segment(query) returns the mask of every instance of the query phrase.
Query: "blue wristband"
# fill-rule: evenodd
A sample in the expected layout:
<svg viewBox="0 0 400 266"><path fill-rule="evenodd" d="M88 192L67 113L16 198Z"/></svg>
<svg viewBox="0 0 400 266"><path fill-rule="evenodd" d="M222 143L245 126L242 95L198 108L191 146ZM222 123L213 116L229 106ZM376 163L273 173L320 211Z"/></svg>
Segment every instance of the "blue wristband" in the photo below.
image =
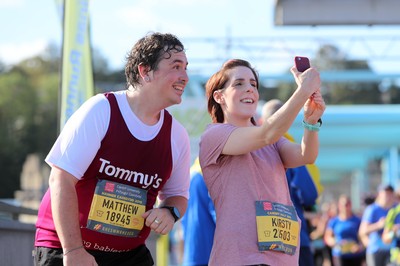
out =
<svg viewBox="0 0 400 266"><path fill-rule="evenodd" d="M304 128L310 131L314 131L318 132L319 131L321 126L322 126L322 121L323 120L319 119L316 124L310 124L306 122L303 119L302 123Z"/></svg>

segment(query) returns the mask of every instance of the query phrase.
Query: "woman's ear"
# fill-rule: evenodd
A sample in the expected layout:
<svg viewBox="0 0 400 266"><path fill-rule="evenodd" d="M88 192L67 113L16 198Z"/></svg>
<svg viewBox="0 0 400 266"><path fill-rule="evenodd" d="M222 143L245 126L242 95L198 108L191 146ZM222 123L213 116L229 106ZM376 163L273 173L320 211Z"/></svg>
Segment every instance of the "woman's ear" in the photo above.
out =
<svg viewBox="0 0 400 266"><path fill-rule="evenodd" d="M217 90L213 92L213 97L216 102L221 105L222 104L224 103L224 100L222 92L218 90Z"/></svg>

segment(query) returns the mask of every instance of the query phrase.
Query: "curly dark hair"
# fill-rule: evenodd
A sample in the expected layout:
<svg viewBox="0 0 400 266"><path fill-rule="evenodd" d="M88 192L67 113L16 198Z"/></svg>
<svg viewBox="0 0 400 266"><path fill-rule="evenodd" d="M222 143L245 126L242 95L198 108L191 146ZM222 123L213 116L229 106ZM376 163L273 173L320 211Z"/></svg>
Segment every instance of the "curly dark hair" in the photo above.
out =
<svg viewBox="0 0 400 266"><path fill-rule="evenodd" d="M213 96L214 92L218 90L224 89L225 86L229 79L228 71L237 67L242 66L249 68L253 72L257 85L257 91L259 87L259 79L257 71L253 68L249 62L241 59L231 59L224 63L219 71L212 75L205 85L206 89L206 94L208 105L208 111L212 119L213 123L224 123L224 115L220 104L216 102ZM252 124L257 125L255 120L252 116L251 120Z"/></svg>
<svg viewBox="0 0 400 266"><path fill-rule="evenodd" d="M143 65L149 67L149 71L153 70L157 70L158 63L163 59L171 57L171 52L181 52L185 50L184 46L181 42L176 36L169 33L161 33L158 32L154 33L149 33L144 37L138 40L126 57L125 71L127 86L128 87L131 85L139 84L139 80L140 76L138 70L138 65Z"/></svg>

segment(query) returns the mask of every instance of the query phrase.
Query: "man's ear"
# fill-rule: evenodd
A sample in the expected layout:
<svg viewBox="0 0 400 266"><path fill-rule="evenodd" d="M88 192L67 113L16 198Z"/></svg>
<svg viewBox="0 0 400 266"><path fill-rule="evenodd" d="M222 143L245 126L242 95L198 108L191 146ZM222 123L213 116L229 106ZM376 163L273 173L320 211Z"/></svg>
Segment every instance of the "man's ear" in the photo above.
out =
<svg viewBox="0 0 400 266"><path fill-rule="evenodd" d="M219 104L223 104L224 102L224 100L222 92L218 90L217 90L213 92L213 97L215 101Z"/></svg>
<svg viewBox="0 0 400 266"><path fill-rule="evenodd" d="M151 81L150 80L148 73L149 75L149 67L147 66L142 65L144 64L140 64L138 67L138 71L141 77L141 78L147 82Z"/></svg>

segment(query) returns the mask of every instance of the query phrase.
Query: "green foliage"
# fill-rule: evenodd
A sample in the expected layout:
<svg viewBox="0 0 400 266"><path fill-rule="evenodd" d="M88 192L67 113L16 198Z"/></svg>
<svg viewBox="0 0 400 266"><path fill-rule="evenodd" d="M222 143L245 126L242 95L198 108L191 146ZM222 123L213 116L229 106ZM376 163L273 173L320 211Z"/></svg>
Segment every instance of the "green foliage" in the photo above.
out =
<svg viewBox="0 0 400 266"><path fill-rule="evenodd" d="M376 82L327 82L323 80L321 89L325 102L330 105L368 104L391 104L400 103L398 94L399 88L393 85L390 87L388 92L384 93L380 90L380 84ZM325 45L320 48L315 57L311 59L312 65L320 71L332 71L359 70L372 71L366 61L360 60L350 60L346 59L346 55L336 47L331 45ZM278 84L276 89L267 89L270 91L276 91L273 94L276 97L269 97L271 94L262 94L262 99L266 100L276 98L286 101L296 88L295 83L282 83Z"/></svg>
<svg viewBox="0 0 400 266"><path fill-rule="evenodd" d="M2 148L0 150L0 169L2 169L2 177L0 180L0 197L12 197L15 189L19 183L19 174L21 171L21 164L25 158L21 155L26 153L27 147L23 144L26 137L25 127L29 124L32 111L31 106L24 104L32 98L32 91L25 89L29 86L25 74L18 72L7 75L0 76L0 101L0 130L0 144Z"/></svg>
<svg viewBox="0 0 400 266"><path fill-rule="evenodd" d="M23 164L29 154L36 153L44 159L57 138L58 130L58 103L60 80L60 49L52 44L41 54L23 61L8 70L0 60L0 114L0 146L0 168L2 172L2 178L0 178L0 198L14 198L14 192L20 188L20 176ZM106 61L99 53L95 53L93 57L94 65L94 75L99 84L107 84L107 88L113 87L113 84L125 81L123 71L110 72ZM100 92L106 90L101 88L95 91Z"/></svg>
<svg viewBox="0 0 400 266"><path fill-rule="evenodd" d="M0 167L2 171L3 178L0 178L0 198L10 198L14 197L14 191L19 189L19 183L22 166L28 154L33 153L43 154L47 153L55 139L56 135L57 115L57 94L59 81L58 70L49 66L50 64L41 57L37 57L24 61L11 69L3 73L0 77L0 115L0 123L3 125L0 128L0 144L2 148L0 151Z"/></svg>
<svg viewBox="0 0 400 266"><path fill-rule="evenodd" d="M204 131L206 126L211 123L211 119L206 109L194 106L184 110L177 108L172 110L171 113L187 130L189 135L192 137L199 137Z"/></svg>

